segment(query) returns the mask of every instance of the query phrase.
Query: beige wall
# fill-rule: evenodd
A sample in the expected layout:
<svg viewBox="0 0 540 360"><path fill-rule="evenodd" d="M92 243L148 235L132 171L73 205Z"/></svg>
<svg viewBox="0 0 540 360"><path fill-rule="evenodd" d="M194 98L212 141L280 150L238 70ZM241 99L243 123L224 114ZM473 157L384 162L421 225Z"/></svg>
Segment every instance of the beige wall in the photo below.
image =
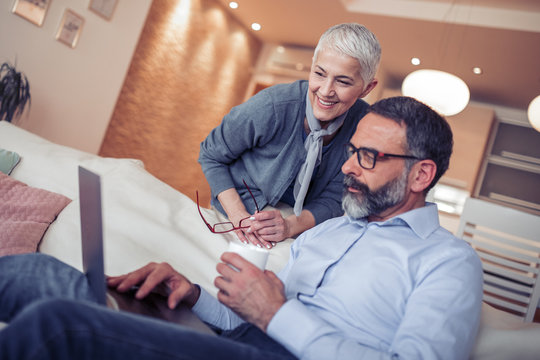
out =
<svg viewBox="0 0 540 360"><path fill-rule="evenodd" d="M453 116L446 117L452 129L454 136L454 148L449 167L441 182L450 185L464 189L472 194L482 162L494 121L494 110L489 108L470 103L462 112Z"/></svg>
<svg viewBox="0 0 540 360"><path fill-rule="evenodd" d="M30 109L16 124L52 141L92 153L97 153L107 127L152 0L119 1L111 19L108 21L88 9L89 0L52 0L42 26L37 26L11 12L15 0L2 0L0 4L0 61L16 62L18 70L24 72L30 81L32 101ZM64 12L68 7L85 19L79 41L75 48L71 48L56 40L55 36Z"/></svg>
<svg viewBox="0 0 540 360"><path fill-rule="evenodd" d="M141 158L149 172L193 199L197 189L203 205L209 205L209 189L198 163L199 144L233 106L242 102L261 46L258 40L227 14L218 2L210 0L153 1L137 48L100 151L102 156Z"/></svg>

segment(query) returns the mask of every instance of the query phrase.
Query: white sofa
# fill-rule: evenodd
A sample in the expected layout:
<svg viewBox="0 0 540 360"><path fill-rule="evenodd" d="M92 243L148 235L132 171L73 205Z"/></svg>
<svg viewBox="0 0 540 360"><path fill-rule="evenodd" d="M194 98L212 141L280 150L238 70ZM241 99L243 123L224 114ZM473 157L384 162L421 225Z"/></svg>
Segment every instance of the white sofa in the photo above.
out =
<svg viewBox="0 0 540 360"><path fill-rule="evenodd" d="M103 200L105 271L110 275L126 273L151 261L160 262L165 261L213 294L217 293L212 281L217 274L215 267L220 255L226 250L232 234L219 235L210 233L201 220L194 202L188 197L149 174L139 160L105 158L49 142L10 123L0 120L0 147L18 153L22 158L9 176L28 185L65 195L73 201L63 209L44 235L39 246L39 251L52 255L77 268L82 268L77 177L77 166L81 165L100 174L102 178L102 196ZM522 324L511 316L484 304L481 327L472 359L540 359L540 324ZM291 239L279 244L270 251L267 268L274 271L281 269L288 259ZM205 216L211 222L224 221L223 217L212 210L203 209Z"/></svg>

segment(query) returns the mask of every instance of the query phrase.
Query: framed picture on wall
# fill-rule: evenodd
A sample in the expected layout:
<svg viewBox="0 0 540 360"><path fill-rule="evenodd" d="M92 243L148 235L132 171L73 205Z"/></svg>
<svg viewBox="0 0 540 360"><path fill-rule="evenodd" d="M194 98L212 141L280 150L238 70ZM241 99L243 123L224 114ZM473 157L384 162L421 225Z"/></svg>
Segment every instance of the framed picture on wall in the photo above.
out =
<svg viewBox="0 0 540 360"><path fill-rule="evenodd" d="M52 0L16 0L13 5L12 12L17 15L18 15L32 23L38 26L42 26L46 14L49 6Z"/></svg>
<svg viewBox="0 0 540 360"><path fill-rule="evenodd" d="M56 35L56 39L61 42L73 48L77 45L82 29L84 22L84 18L73 11L67 8L65 11Z"/></svg>
<svg viewBox="0 0 540 360"><path fill-rule="evenodd" d="M90 0L89 9L107 20L110 20L116 7L118 0Z"/></svg>

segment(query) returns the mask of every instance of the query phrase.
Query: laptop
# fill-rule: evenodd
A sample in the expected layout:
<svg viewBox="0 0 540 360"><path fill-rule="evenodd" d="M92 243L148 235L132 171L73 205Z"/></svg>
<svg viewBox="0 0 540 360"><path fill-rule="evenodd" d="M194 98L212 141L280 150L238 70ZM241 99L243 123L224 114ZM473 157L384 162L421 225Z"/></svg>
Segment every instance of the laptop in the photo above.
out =
<svg viewBox="0 0 540 360"><path fill-rule="evenodd" d="M135 290L127 293L119 293L112 289L107 289L104 268L104 256L102 210L101 176L83 167L79 166L78 170L79 182L80 216L81 228L83 271L88 279L89 285L97 299L98 303L113 309L126 311L153 317L183 325L205 334L214 335L216 334L186 306L181 305L172 310L167 307L165 298L156 294L151 294L142 301L135 299L133 295Z"/></svg>
<svg viewBox="0 0 540 360"><path fill-rule="evenodd" d="M102 210L101 197L101 181L99 175L80 166L78 167L79 183L80 215L81 230L83 270L88 280L89 286L95 295L98 302L103 305L107 305L106 284L104 269L103 242Z"/></svg>

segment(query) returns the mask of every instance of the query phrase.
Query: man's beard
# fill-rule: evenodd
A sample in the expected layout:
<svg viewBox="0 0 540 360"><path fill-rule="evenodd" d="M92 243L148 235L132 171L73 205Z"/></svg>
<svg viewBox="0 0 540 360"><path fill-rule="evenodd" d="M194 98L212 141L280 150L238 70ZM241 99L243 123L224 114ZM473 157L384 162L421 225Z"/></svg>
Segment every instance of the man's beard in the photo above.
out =
<svg viewBox="0 0 540 360"><path fill-rule="evenodd" d="M342 207L347 215L355 219L359 219L367 216L379 214L403 201L408 179L408 171L404 171L401 176L390 181L377 190L371 191L367 185L359 182L353 177L349 175L345 175L344 182L344 192L342 200ZM355 193L349 191L348 188L349 186L359 191Z"/></svg>

